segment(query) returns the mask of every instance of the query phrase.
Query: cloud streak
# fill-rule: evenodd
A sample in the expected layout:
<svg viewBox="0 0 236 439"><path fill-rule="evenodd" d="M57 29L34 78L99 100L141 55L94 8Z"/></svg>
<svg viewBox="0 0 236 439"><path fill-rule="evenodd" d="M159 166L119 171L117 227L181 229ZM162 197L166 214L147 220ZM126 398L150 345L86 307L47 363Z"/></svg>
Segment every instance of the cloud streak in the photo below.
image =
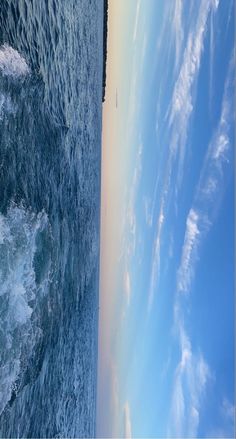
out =
<svg viewBox="0 0 236 439"><path fill-rule="evenodd" d="M222 404L222 413L225 418L231 423L234 424L235 420L236 407L226 398L224 398Z"/></svg>
<svg viewBox="0 0 236 439"><path fill-rule="evenodd" d="M171 149L174 156L178 155L178 166L179 170L178 187L182 181L183 168L185 155L186 144L190 118L194 107L195 97L195 87L200 67L202 53L204 46L204 39L207 27L208 16L211 10L217 6L212 0L203 0L200 4L199 11L195 27L188 35L186 47L183 56L183 60L177 80L175 85L169 110L169 127L172 131L171 142ZM180 5L176 10L177 17L180 17ZM177 27L181 27L179 23ZM178 18L177 23L180 22Z"/></svg>
<svg viewBox="0 0 236 439"><path fill-rule="evenodd" d="M175 2L173 16L172 21L174 29L175 35L175 67L177 68L178 64L179 66L179 61L182 44L184 36L184 32L182 22L182 14L183 4L182 0L176 0Z"/></svg>
<svg viewBox="0 0 236 439"><path fill-rule="evenodd" d="M137 38L137 34L139 18L140 14L140 5L141 1L139 0L136 7L135 22L134 26L133 39L133 43L135 43Z"/></svg>
<svg viewBox="0 0 236 439"><path fill-rule="evenodd" d="M229 170L230 157L232 153L232 145L230 141L230 131L233 121L233 94L231 89L234 71L232 56L229 66L222 101L221 113L218 124L209 144L192 205L187 216L185 232L180 265L177 274L177 288L175 302L175 328L180 348L181 358L176 369L173 390L168 435L175 437L196 437L198 429L201 403L204 396L207 384L211 376L210 369L201 353L193 353L191 342L184 326L184 297L182 293L190 294L200 247L203 239L213 223L215 214L215 207L218 203L220 192L224 190L227 174ZM225 404L224 409L230 415L232 411L230 405Z"/></svg>
<svg viewBox="0 0 236 439"><path fill-rule="evenodd" d="M132 437L132 431L131 420L130 407L128 402L126 402L124 408L124 438L129 439L133 438Z"/></svg>
<svg viewBox="0 0 236 439"><path fill-rule="evenodd" d="M177 276L177 292L185 292L189 291L189 290L193 276L193 269L192 262L193 258L196 258L197 250L199 243L199 237L200 233L199 226L199 216L197 212L193 209L191 209L187 218L185 235L181 261Z"/></svg>
<svg viewBox="0 0 236 439"><path fill-rule="evenodd" d="M131 291L131 286L130 275L128 271L127 270L124 274L124 290L126 295L127 303L128 307L130 305Z"/></svg>
<svg viewBox="0 0 236 439"><path fill-rule="evenodd" d="M161 237L162 229L164 221L163 204L161 204L160 212L157 224L156 236L153 247L153 256L152 261L151 276L149 292L148 301L148 311L150 312L154 298L154 293L157 286L157 281L159 280L160 270L160 263L161 241Z"/></svg>
<svg viewBox="0 0 236 439"><path fill-rule="evenodd" d="M200 411L201 403L205 393L206 387L211 375L209 368L201 353L197 354L193 353L191 343L183 326L181 319L180 318L177 322L179 341L180 339L181 357L176 369L172 397L171 410L169 422L169 427L167 433L168 437L195 437L197 434L200 416Z"/></svg>
<svg viewBox="0 0 236 439"><path fill-rule="evenodd" d="M233 119L233 99L230 93L230 85L232 82L232 60L230 61L228 76L226 80L220 119L218 125L209 145L206 155L192 206L187 217L185 234L180 265L177 275L177 292L189 292L193 281L196 262L198 258L199 247L205 235L209 230L216 214L220 200L225 188L227 178L228 168L233 147L229 135Z"/></svg>
<svg viewBox="0 0 236 439"><path fill-rule="evenodd" d="M186 45L184 49L182 42L184 40L182 4L182 0L177 0L174 5L172 16L173 27L175 38L175 51L178 59L179 71L175 84L166 117L166 121L170 134L168 155L165 161L165 169L163 177L163 187L161 199L161 215L162 221L158 220L156 237L153 252L153 258L151 272L151 282L148 299L148 309L150 310L153 300L153 292L156 286L156 282L159 276L160 264L160 252L164 219L167 215L167 211L172 197L177 191L182 181L186 146L191 115L193 111L196 95L196 85L201 63L201 59L204 47L204 40L207 28L209 14L217 9L218 3L212 0L202 0L197 8L197 16L195 21L186 35ZM193 208L189 213L186 226L185 247L183 250L182 261L178 276L178 290L187 290L192 279L191 268L192 260L197 253L197 248L200 230L205 227L204 223L199 216L198 209ZM174 170L177 166L177 185L173 188L171 184ZM160 183L158 176L154 191L154 199L156 199L157 193L157 189ZM153 208L148 218L149 223L153 225L153 213Z"/></svg>

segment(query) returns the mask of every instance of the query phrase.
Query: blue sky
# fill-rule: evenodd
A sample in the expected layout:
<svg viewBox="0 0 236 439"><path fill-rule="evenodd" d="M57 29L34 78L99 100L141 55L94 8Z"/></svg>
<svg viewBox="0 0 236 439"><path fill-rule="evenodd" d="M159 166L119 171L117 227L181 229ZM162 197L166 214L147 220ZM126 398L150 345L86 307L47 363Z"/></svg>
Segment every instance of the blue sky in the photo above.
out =
<svg viewBox="0 0 236 439"><path fill-rule="evenodd" d="M123 133L128 146L126 179L122 182L125 188L125 214L122 226L122 242L113 294L115 298L117 316L115 330L111 326L113 367L116 371L115 388L116 414L112 414L113 419L102 421L113 424L112 434L118 437L233 437L234 427L234 257L234 82L234 6L232 0L172 1L139 0L135 5L133 13L132 54L130 65L129 111Z"/></svg>

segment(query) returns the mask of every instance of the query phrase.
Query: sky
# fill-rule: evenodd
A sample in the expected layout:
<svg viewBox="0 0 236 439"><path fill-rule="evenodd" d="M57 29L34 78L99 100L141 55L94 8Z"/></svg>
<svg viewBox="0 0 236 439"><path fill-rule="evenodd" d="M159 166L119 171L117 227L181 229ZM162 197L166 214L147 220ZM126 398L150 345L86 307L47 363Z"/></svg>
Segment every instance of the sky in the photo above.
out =
<svg viewBox="0 0 236 439"><path fill-rule="evenodd" d="M100 280L99 339L97 405L97 437L234 437L235 384L234 377L235 358L234 353L234 131L234 2L230 0L109 0L107 78L105 102L103 106Z"/></svg>

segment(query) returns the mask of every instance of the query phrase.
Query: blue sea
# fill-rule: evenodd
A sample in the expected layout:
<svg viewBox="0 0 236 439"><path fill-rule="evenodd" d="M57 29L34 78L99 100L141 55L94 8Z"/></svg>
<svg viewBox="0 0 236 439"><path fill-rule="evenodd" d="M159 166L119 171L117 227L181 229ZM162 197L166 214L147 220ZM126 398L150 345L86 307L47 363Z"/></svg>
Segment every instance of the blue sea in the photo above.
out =
<svg viewBox="0 0 236 439"><path fill-rule="evenodd" d="M100 203L103 43L103 0L0 0L0 437L44 438L49 437L93 437L95 433L97 363Z"/></svg>

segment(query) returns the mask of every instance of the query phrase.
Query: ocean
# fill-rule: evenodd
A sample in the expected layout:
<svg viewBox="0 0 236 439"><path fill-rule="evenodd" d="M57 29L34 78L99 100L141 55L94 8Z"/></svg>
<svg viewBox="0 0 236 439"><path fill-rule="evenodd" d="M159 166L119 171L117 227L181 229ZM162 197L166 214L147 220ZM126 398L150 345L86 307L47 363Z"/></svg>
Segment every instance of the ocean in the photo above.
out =
<svg viewBox="0 0 236 439"><path fill-rule="evenodd" d="M1 0L0 5L0 437L48 438L53 437L95 437L99 284L100 211L103 44L103 0Z"/></svg>

